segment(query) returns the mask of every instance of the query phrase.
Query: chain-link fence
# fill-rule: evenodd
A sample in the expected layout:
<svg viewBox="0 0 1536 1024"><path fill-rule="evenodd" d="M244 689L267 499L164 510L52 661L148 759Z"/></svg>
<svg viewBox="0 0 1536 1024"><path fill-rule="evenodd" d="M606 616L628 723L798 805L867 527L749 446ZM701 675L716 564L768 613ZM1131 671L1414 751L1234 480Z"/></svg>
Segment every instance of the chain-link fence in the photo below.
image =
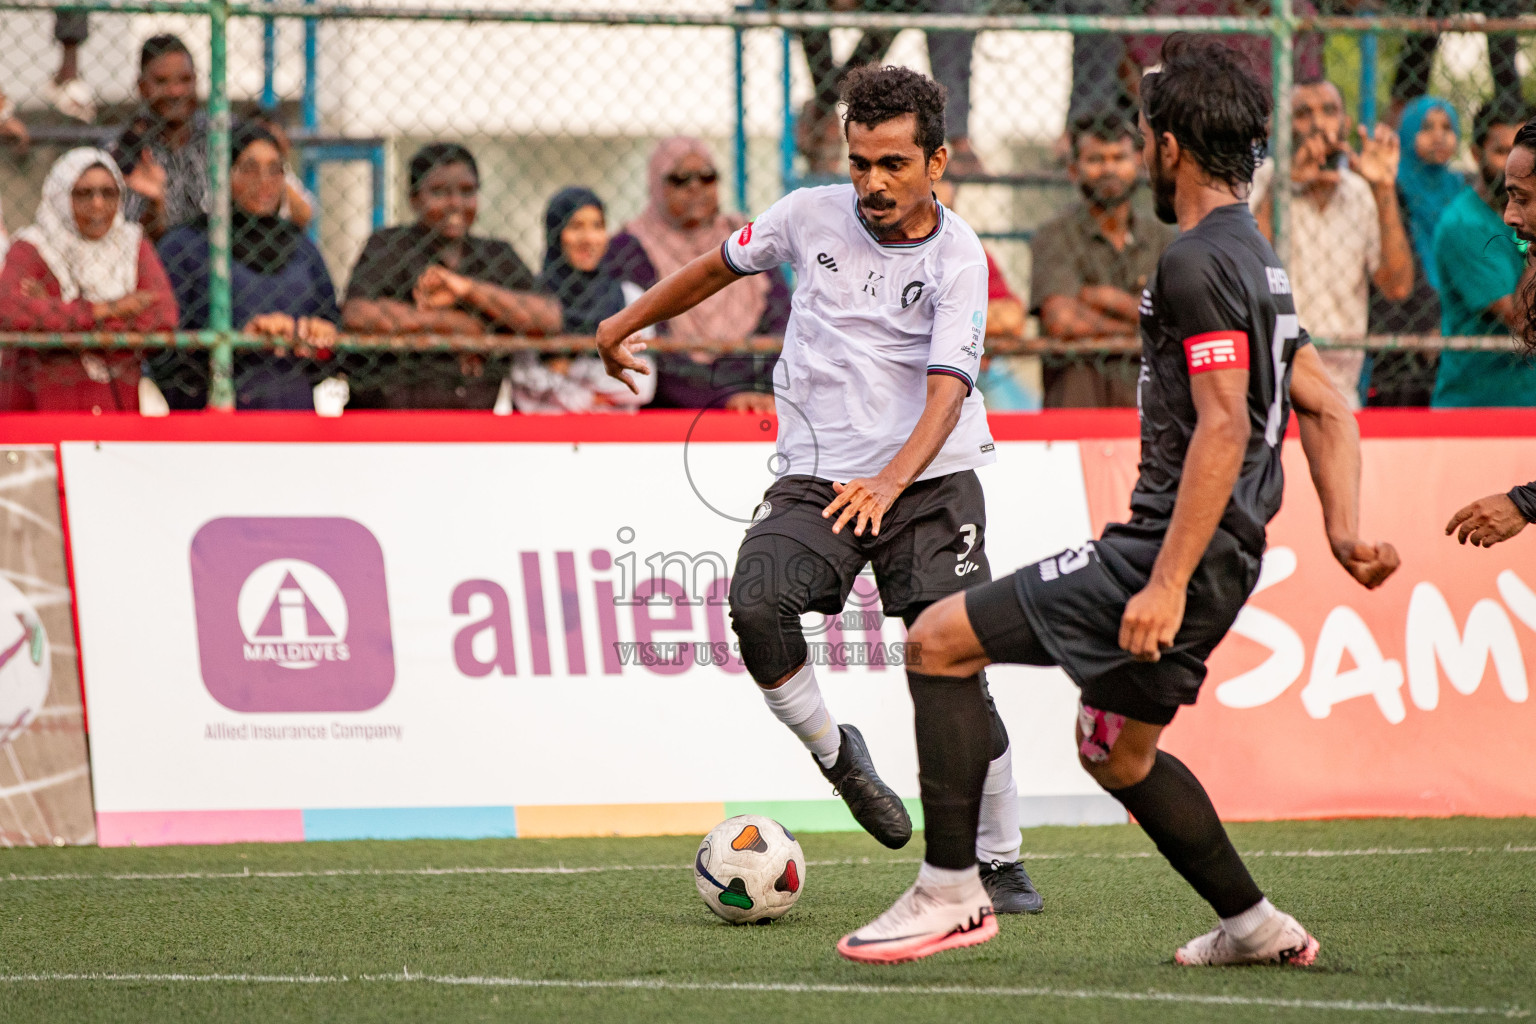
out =
<svg viewBox="0 0 1536 1024"><path fill-rule="evenodd" d="M1252 203L1289 265L1302 323L1320 342L1343 390L1370 405L1523 404L1536 393L1536 370L1513 354L1505 326L1523 259L1500 220L1502 159L1526 108L1536 24L1519 0L1294 0L980 0L691 0L643 8L626 0L458 9L285 0L99 3L54 7L0 0L0 202L11 245L0 281L0 409L462 408L541 412L762 403L794 284L787 273L739 282L653 339L657 372L638 399L603 377L589 343L597 323L790 189L846 174L836 89L847 67L876 60L929 71L948 88L949 187L940 194L980 233L995 261L984 390L993 409L1133 404L1136 369L1136 297L1173 233L1151 214L1135 131L1135 94L1164 34L1180 29L1221 33L1274 91L1279 118Z"/></svg>

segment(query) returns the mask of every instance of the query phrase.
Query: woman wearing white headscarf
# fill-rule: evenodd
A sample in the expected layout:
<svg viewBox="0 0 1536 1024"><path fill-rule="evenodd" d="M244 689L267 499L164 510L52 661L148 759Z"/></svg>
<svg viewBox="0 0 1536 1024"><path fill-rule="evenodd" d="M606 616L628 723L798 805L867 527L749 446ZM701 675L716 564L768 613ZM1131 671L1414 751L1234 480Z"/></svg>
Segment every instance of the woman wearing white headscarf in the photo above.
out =
<svg viewBox="0 0 1536 1024"><path fill-rule="evenodd" d="M48 173L34 224L15 234L0 275L0 330L43 332L144 332L173 330L178 319L172 287L156 254L139 225L123 217L124 180L113 158L101 149L76 148L62 155ZM0 375L0 408L46 410L137 410L139 355L126 349L80 353L56 350L6 350L4 357L9 364Z"/></svg>

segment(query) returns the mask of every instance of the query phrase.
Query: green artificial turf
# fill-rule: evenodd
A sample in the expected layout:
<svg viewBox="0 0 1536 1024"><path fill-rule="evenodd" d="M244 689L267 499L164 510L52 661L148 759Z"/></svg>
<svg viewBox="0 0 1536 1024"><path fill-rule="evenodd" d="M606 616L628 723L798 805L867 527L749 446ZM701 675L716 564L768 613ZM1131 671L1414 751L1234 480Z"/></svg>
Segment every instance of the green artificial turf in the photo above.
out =
<svg viewBox="0 0 1536 1024"><path fill-rule="evenodd" d="M1214 925L1209 911L1132 827L1032 829L1024 834L1028 865L1047 902L1041 916L1002 919L1002 934L989 944L883 969L846 963L833 952L838 936L881 913L914 877L921 838L905 851L887 851L860 834L801 834L809 865L803 898L789 916L770 927L730 927L711 917L695 893L690 865L695 838L373 842L140 849L6 850L0 856L0 1021L290 1020L469 1021L494 1020L799 1021L1363 1021L1447 1019L1434 1011L1536 1012L1536 819L1347 821L1232 825L1231 833L1272 901L1297 915L1323 942L1314 969L1186 969L1171 964L1175 946ZM563 874L421 873L422 868L632 867ZM496 980L610 983L629 987L529 987ZM811 986L810 990L687 988L733 984ZM887 986L887 991L825 991L815 986ZM274 976L272 980L205 981L208 975ZM62 976L186 975L184 980ZM109 876L200 873L205 877L154 878ZM1307 850L1354 853L1332 856L1280 856Z"/></svg>

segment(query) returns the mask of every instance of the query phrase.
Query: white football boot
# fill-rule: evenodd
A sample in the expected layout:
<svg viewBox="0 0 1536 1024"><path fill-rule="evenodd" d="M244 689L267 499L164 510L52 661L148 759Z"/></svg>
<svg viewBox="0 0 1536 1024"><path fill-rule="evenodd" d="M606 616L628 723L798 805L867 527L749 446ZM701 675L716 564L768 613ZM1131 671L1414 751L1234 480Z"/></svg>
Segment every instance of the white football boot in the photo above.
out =
<svg viewBox="0 0 1536 1024"><path fill-rule="evenodd" d="M1303 967L1313 965L1321 944L1289 914L1276 911L1253 934L1242 940L1234 939L1222 926L1192 940L1177 950L1174 960L1179 964L1189 966L1205 966L1275 964Z"/></svg>
<svg viewBox="0 0 1536 1024"><path fill-rule="evenodd" d="M994 937L999 931L991 901L977 876L972 881L955 895L926 885L920 880L905 892L892 907L870 924L842 938L837 948L842 957L855 961L873 963L896 963L918 959L943 951L982 943Z"/></svg>

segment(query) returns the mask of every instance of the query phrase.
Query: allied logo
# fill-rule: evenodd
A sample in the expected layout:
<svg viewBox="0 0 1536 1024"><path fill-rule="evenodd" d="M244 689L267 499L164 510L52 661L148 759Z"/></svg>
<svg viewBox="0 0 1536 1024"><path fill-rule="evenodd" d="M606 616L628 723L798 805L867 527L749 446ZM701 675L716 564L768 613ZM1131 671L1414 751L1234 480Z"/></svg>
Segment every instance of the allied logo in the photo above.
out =
<svg viewBox="0 0 1536 1024"><path fill-rule="evenodd" d="M237 613L245 639L242 653L246 661L269 661L288 669L315 668L322 660L350 660L350 649L346 642L349 621L346 601L334 579L310 562L294 559L277 559L260 566L246 579L239 596Z"/></svg>
<svg viewBox="0 0 1536 1024"><path fill-rule="evenodd" d="M51 678L51 653L46 632L36 611L28 597L7 580L0 576L0 746L13 741L31 725L46 702Z"/></svg>
<svg viewBox="0 0 1536 1024"><path fill-rule="evenodd" d="M772 512L772 507L771 502L765 500L756 507L753 514L751 522L748 528L761 522L768 518Z"/></svg>
<svg viewBox="0 0 1536 1024"><path fill-rule="evenodd" d="M878 295L877 289L878 283L885 276L869 270L867 279L863 286L862 291L871 295Z"/></svg>
<svg viewBox="0 0 1536 1024"><path fill-rule="evenodd" d="M739 245L744 246L748 244L752 236L753 222L748 222L742 229L738 235L737 241Z"/></svg>
<svg viewBox="0 0 1536 1024"><path fill-rule="evenodd" d="M325 712L366 710L380 704L392 689L395 673L382 551L375 537L358 522L342 518L220 518L203 525L190 545L193 591L203 682L213 697L231 710L251 712Z"/></svg>
<svg viewBox="0 0 1536 1024"><path fill-rule="evenodd" d="M816 259L819 264L835 273L838 269L834 258L825 252L822 252L817 255Z"/></svg>
<svg viewBox="0 0 1536 1024"><path fill-rule="evenodd" d="M902 308L906 308L911 304L917 302L920 298L924 287L924 283L920 281L914 281L907 284L903 289L901 293L901 302Z"/></svg>

